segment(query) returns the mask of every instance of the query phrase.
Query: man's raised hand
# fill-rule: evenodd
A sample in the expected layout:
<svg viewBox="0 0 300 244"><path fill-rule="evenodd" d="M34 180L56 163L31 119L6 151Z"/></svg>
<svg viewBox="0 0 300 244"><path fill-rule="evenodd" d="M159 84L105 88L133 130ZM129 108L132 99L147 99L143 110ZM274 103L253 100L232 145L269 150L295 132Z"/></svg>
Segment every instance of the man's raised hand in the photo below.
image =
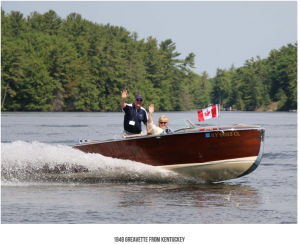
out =
<svg viewBox="0 0 300 244"><path fill-rule="evenodd" d="M127 97L127 90L125 89L126 90L122 90L121 93L121 98L125 100Z"/></svg>

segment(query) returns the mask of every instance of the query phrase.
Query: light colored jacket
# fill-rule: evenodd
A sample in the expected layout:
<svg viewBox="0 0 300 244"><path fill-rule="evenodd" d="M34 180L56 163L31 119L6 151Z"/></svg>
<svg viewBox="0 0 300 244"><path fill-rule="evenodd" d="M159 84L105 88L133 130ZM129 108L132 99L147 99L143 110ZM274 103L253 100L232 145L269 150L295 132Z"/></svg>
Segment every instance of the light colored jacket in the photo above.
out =
<svg viewBox="0 0 300 244"><path fill-rule="evenodd" d="M162 130L161 128L156 126L152 121L151 123L147 124L147 128L151 133L153 135L157 134L161 134L163 132L163 128Z"/></svg>

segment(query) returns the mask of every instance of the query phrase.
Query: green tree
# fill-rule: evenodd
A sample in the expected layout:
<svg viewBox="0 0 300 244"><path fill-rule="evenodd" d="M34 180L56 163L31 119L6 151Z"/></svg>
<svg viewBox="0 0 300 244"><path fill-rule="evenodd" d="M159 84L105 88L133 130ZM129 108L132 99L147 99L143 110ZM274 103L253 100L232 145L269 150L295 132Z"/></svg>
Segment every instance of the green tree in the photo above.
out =
<svg viewBox="0 0 300 244"><path fill-rule="evenodd" d="M231 76L229 72L227 70L217 69L216 76L214 77L212 83L213 81L212 96L212 102L215 103L220 104L224 106L227 106L228 99L230 94L231 80Z"/></svg>

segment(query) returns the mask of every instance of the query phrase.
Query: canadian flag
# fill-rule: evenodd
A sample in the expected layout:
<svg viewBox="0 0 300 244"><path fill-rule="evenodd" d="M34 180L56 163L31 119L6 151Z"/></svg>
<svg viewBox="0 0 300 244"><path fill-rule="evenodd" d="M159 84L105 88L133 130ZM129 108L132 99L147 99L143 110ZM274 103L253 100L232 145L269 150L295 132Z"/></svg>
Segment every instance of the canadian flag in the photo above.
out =
<svg viewBox="0 0 300 244"><path fill-rule="evenodd" d="M199 110L198 113L198 119L199 121L203 121L209 119L214 118L219 116L219 111L218 104L214 105L208 107L204 109Z"/></svg>

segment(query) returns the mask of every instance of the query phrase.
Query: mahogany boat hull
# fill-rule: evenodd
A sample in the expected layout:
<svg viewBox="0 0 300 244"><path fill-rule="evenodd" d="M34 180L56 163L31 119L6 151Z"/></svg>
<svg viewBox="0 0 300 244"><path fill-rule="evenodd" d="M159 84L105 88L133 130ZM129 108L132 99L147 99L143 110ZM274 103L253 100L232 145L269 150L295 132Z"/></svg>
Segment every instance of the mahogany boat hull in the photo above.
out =
<svg viewBox="0 0 300 244"><path fill-rule="evenodd" d="M237 178L248 174L257 168L260 163L262 157L264 140L264 129L258 126L252 126L239 125L235 126L225 126L216 128L212 127L197 127L193 129L183 129L173 133L167 134L148 136L143 136L119 140L103 141L105 142L94 141L73 146L75 148L87 153L96 153L115 158L135 161L173 171L186 176L200 179L209 182L214 182L227 180Z"/></svg>

